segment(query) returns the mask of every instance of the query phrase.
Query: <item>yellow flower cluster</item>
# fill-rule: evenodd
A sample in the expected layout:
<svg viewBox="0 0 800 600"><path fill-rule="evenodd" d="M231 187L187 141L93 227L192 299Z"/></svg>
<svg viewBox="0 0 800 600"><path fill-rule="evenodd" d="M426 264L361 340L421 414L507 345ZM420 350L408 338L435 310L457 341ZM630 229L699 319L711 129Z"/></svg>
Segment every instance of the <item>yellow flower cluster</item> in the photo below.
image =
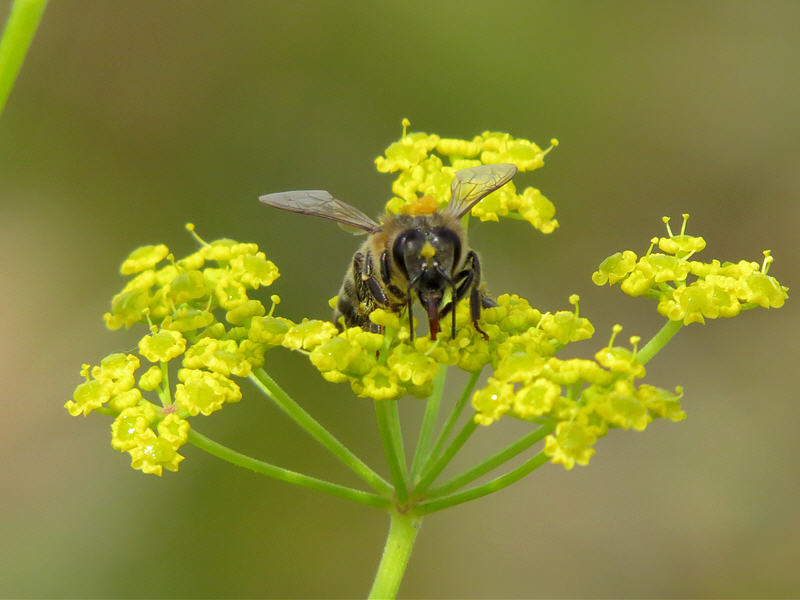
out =
<svg viewBox="0 0 800 600"><path fill-rule="evenodd" d="M348 383L357 396L383 400L409 395L424 397L430 395L438 369L452 365L473 373L490 364L494 372L485 387L474 394L475 421L487 425L508 412L521 419L554 419L560 424L547 443L548 453L557 462L585 461L589 446L577 445L578 426L584 439L593 441L612 426L641 428L668 396L644 386L630 391L624 382L643 375L621 349L609 348L598 354L597 361L555 359L554 354L569 343L592 337L594 327L577 312L577 296L570 299L576 310L542 313L517 295L500 295L497 306L482 310L481 323L486 339L472 325L468 303L458 304L454 336L450 319L441 319L442 330L436 341L420 336L412 340L405 317L379 309L369 316L386 334L371 333L356 327L339 332L331 322L307 319L296 322L273 314L279 298L273 295L269 312L259 300L248 297L248 291L273 282L278 271L254 245L220 239L177 261L163 245L139 248L124 262L122 270L133 278L112 301L112 310L105 317L110 328L147 322L150 330L139 342L139 356L119 354L106 357L98 367L84 366L84 380L66 406L72 415L85 414L102 407L116 416L112 429L112 446L130 454L133 467L160 475L163 468L176 470L182 457L176 452L185 441L191 416L209 415L242 396L235 377L245 377L263 364L265 351L278 346L304 353L327 381ZM650 393L647 417L635 412L624 393L638 397ZM580 381L587 385L584 404L570 395ZM177 386L169 388L170 365L176 362ZM142 358L154 364L135 379ZM161 408L146 397L155 392Z"/></svg>
<svg viewBox="0 0 800 600"><path fill-rule="evenodd" d="M186 440L189 428L187 417L212 414L225 404L240 401L242 391L232 377L247 377L253 369L263 365L265 351L270 345L251 333L250 323L268 312L261 301L249 298L248 292L272 284L278 276L278 268L254 245L224 239L206 243L196 236L201 245L199 250L176 261L165 245L145 246L137 249L122 263L121 273L133 277L112 300L111 309L104 317L108 328L130 327L137 323L147 324L150 330L138 343L138 354L110 354L97 366L84 365L82 372L85 381L78 386L65 406L71 415L85 415L101 407L116 417L112 427L112 447L130 454L133 467L148 473L161 475L163 469L176 470L183 457L176 452ZM169 385L170 365L181 356L181 366L174 369L179 382L172 391ZM141 365L140 356L153 364L139 378L137 385L135 372ZM154 392L161 405L160 409L145 397ZM272 296L273 310L280 298Z"/></svg>
<svg viewBox="0 0 800 600"><path fill-rule="evenodd" d="M124 409L116 418L111 426L112 436L112 447L120 451L128 452L131 457L131 466L149 474L161 475L164 469L177 472L179 463L185 458L176 450L186 443L189 429L189 422L172 412L163 417L163 412L150 402L145 401L137 405Z"/></svg>
<svg viewBox="0 0 800 600"><path fill-rule="evenodd" d="M432 211L445 206L450 199L450 185L455 171L482 164L514 163L520 171L531 171L544 165L544 156L559 142L551 139L551 146L543 150L533 142L523 139L516 139L507 133L486 131L470 140L442 138L438 135L419 132L407 133L408 119L403 120L403 136L387 148L384 155L374 160L380 172L400 172L391 187L395 195L387 204L387 212L398 214L415 214ZM518 192L513 181L485 197L472 210L472 215L484 221L497 221L502 217L525 220L544 233L551 233L558 225L553 204L537 189L530 187ZM444 165L445 158L450 164Z"/></svg>
<svg viewBox="0 0 800 600"><path fill-rule="evenodd" d="M604 260L591 278L598 285L620 283L621 290L631 296L648 296L658 299L658 312L671 320L688 324L696 322L705 323L705 318L734 317L742 310L758 306L769 308L780 308L788 297L787 288L767 273L773 257L765 250L763 264L742 260L736 263L713 260L707 263L688 259L706 247L704 238L685 235L685 231L688 215L684 213L681 233L674 236L669 226L669 219L664 216L668 237L652 238L650 247L644 256L640 257L630 250L615 253ZM662 252L653 252L656 245Z"/></svg>
<svg viewBox="0 0 800 600"><path fill-rule="evenodd" d="M141 393L135 386L135 371L140 367L140 361L136 356L119 353L114 353L103 358L99 366L83 365L81 371L85 381L77 386L73 394L73 398L64 405L72 416L85 415L102 406L108 404L110 408L118 412L124 409L138 404L142 397Z"/></svg>
<svg viewBox="0 0 800 600"><path fill-rule="evenodd" d="M326 380L335 383L348 382L357 396L378 399L396 398L408 394L423 397L430 394L433 377L438 369L437 363L408 343L391 345L391 338L355 327L339 332L330 322L305 319L299 323L294 323L287 319L272 317L261 317L253 321L250 332L251 338L266 343L280 345L289 349L304 352ZM396 315L385 314L396 320Z"/></svg>
<svg viewBox="0 0 800 600"><path fill-rule="evenodd" d="M86 380L77 386L72 399L64 405L72 416L85 415L104 406L115 414L116 418L111 427L112 435L112 445L115 449L128 452L132 460L132 466L146 473L161 475L163 468L175 471L183 458L176 450L186 442L189 424L175 413L168 414L143 398L142 390L152 390L159 385L162 375L160 368L148 370L142 377L145 383L137 388L134 374L140 365L139 358L133 355L117 353L105 357L98 366L83 365L81 373Z"/></svg>
<svg viewBox="0 0 800 600"><path fill-rule="evenodd" d="M569 298L574 310L542 313L518 295L499 295L496 307L482 309L479 322L486 338L473 326L467 301L456 306L454 328L449 315L441 320L439 338L411 337L406 316L378 309L369 317L384 333L371 333L357 326L340 331L330 322L305 318L298 322L273 314L281 298L273 295L270 310L252 292L271 285L279 276L278 268L253 244L223 238L207 244L187 226L201 245L197 251L177 260L163 244L138 247L122 264L121 273L131 278L113 299L104 319L110 330L144 323L148 330L138 343L138 354L110 354L96 366L82 365L83 380L64 407L75 417L97 411L113 415L111 446L130 455L132 467L153 474L176 469L183 458L178 451L188 438L191 416L209 415L243 396L234 378L248 377L263 365L265 351L278 346L305 354L327 382L348 383L356 395L381 401L407 395L430 396L436 374L447 365L477 374L488 365L493 369L485 385L473 393L474 421L487 426L505 415L553 427L545 442L544 454L567 469L588 463L597 440L614 428L642 430L655 418L683 420L679 388L672 392L639 382L646 370L638 358L638 337L632 337L630 349L612 343L622 327L615 326L610 342L590 359L558 359L555 354L571 342L590 339L595 329L579 312L577 295ZM605 259L591 278L598 285L619 283L625 294L657 298L659 313L674 321L703 323L706 318L729 317L754 306L780 307L787 298L787 289L767 273L772 258L767 250L762 266L754 262L722 263L690 260L706 246L702 238L685 235L687 214L679 235L673 235L666 217L667 237L654 238L644 257L626 249ZM403 136L375 161L379 172L398 172L387 212L413 214L429 213L448 203L453 172L478 164L513 163L522 171L538 169L556 140L545 151L530 141L490 131L468 140L442 138L433 134L407 133L408 121L403 121ZM558 227L552 203L533 187L519 192L511 182L487 196L471 210L481 220L497 220L502 216L525 220L546 234ZM143 359L151 363L137 376ZM170 373L178 382L170 388Z"/></svg>
<svg viewBox="0 0 800 600"><path fill-rule="evenodd" d="M242 324L251 316L264 313L264 308L259 301L249 299L247 291L270 285L280 276L277 267L260 252L256 244L242 243L227 239L220 239L208 244L204 242L200 249L180 260L175 260L164 245L143 246L134 251L122 264L121 274L134 276L112 300L110 311L103 316L109 329L127 328L138 322L149 322L159 324L165 329L184 332L190 332L208 328L215 320L213 309L224 309L229 323L236 325ZM191 224L186 227L194 233L194 228Z"/></svg>
<svg viewBox="0 0 800 600"><path fill-rule="evenodd" d="M336 383L348 382L357 396L380 400L397 398L407 395L423 398L431 394L434 377L442 366L456 366L468 372L479 372L488 364L495 366L514 340L520 340L521 335L543 355L549 356L568 343L590 337L594 331L589 321L570 311L543 314L519 296L506 294L497 298L498 306L482 310L481 327L488 335L487 340L472 326L468 303L459 303L456 312L456 334L452 337L450 318L440 321L442 331L435 342L427 336L411 338L407 321L397 314L378 309L370 313L371 320L384 328L385 334L370 333L356 326L340 332L329 322L305 319L299 323L280 317L268 316L252 318L248 337L255 343L280 346L305 353L326 380Z"/></svg>
<svg viewBox="0 0 800 600"><path fill-rule="evenodd" d="M594 333L588 320L578 316L576 295L569 299L577 306L575 312L564 311L542 315L529 307L525 301L516 297L501 296L500 307L486 310L488 320L495 318L491 311L508 312L504 318L514 320L518 324L499 340L492 353L496 358L495 369L484 387L474 392L472 399L476 422L488 426L506 413L520 419L555 425L555 433L545 439L545 452L552 460L570 469L576 464L587 464L595 442L612 428L643 430L656 416L679 420L685 417L678 402L678 395L647 385L636 386L633 381L645 375L644 367L636 361L636 352L610 344L597 352L594 360L555 358L555 352L570 342L587 339ZM526 313L535 318L521 320L520 315Z"/></svg>

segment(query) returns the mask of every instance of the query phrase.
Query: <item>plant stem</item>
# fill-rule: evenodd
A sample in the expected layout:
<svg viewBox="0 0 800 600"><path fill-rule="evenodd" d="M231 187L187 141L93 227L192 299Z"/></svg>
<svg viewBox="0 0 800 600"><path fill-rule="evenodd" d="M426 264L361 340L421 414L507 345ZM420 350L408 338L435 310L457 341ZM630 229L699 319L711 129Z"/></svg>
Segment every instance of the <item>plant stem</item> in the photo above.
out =
<svg viewBox="0 0 800 600"><path fill-rule="evenodd" d="M412 549L422 521L421 517L412 517L393 510L390 513L390 527L383 553L373 584L368 597L372 599L391 599L395 598L407 566Z"/></svg>
<svg viewBox="0 0 800 600"><path fill-rule="evenodd" d="M343 486L270 464L240 453L209 438L190 428L188 436L188 442L205 451L219 458L237 466L242 467L278 480L302 486L363 504L383 509L388 509L390 505L390 499L375 494Z"/></svg>
<svg viewBox="0 0 800 600"><path fill-rule="evenodd" d="M488 482L465 491L440 498L423 502L415 507L415 514L423 515L431 513L493 493L510 485L523 478L537 468L546 463L548 459L542 451L512 471Z"/></svg>
<svg viewBox="0 0 800 600"><path fill-rule="evenodd" d="M412 464L410 475L410 480L413 481L422 467L426 463L430 453L430 447L441 401L444 390L447 372L447 366L440 365L439 370L434 379L433 384L433 391L428 399Z"/></svg>
<svg viewBox="0 0 800 600"><path fill-rule="evenodd" d="M419 496L423 496L428 488L466 442L477 427L477 423L471 418L465 425L447 449L430 467L426 472L424 472L420 481L415 487L415 493Z"/></svg>
<svg viewBox="0 0 800 600"><path fill-rule="evenodd" d="M457 490L525 451L553 431L553 425L543 425L523 437L491 457L430 491L427 496L430 499L446 495Z"/></svg>
<svg viewBox="0 0 800 600"><path fill-rule="evenodd" d="M157 389L157 393L163 406L166 407L172 405L171 396L171 390L169 380L169 369L167 361L161 361L160 366L162 377L161 385Z"/></svg>
<svg viewBox="0 0 800 600"><path fill-rule="evenodd" d="M400 437L399 425L396 421L397 408L395 400L375 400L375 409L380 433L395 492L398 502L405 503L408 499L406 464Z"/></svg>
<svg viewBox="0 0 800 600"><path fill-rule="evenodd" d="M398 458L398 462L404 482L408 480L408 471L404 443L399 414L399 401L395 399L388 401L388 410L389 424L391 435L391 439L394 445L394 450Z"/></svg>
<svg viewBox="0 0 800 600"><path fill-rule="evenodd" d="M432 460L439 456L453 428L461 415L466 404L475 387L480 376L480 372L476 372L471 374L469 379L465 386L459 399L448 417L439 434L432 450L429 454L423 466L423 470L429 467Z"/></svg>
<svg viewBox="0 0 800 600"><path fill-rule="evenodd" d="M647 343L636 355L639 363L643 365L659 352L683 326L683 322L669 320Z"/></svg>
<svg viewBox="0 0 800 600"><path fill-rule="evenodd" d="M0 115L2 115L6 102L20 69L46 6L48 0L15 0L0 42Z"/></svg>
<svg viewBox="0 0 800 600"><path fill-rule="evenodd" d="M393 488L378 474L363 462L299 405L262 369L257 369L250 375L250 379L263 391L291 418L307 432L374 489L381 494L390 495Z"/></svg>

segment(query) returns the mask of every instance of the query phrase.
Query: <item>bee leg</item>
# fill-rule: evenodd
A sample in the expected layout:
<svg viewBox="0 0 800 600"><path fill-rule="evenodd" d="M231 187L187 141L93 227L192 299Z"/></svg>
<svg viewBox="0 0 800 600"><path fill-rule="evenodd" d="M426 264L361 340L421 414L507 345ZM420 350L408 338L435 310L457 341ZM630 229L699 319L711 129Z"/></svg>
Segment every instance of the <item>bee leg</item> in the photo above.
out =
<svg viewBox="0 0 800 600"><path fill-rule="evenodd" d="M385 250L381 255L380 260L381 279L386 289L396 300L392 304L396 306L398 302L401 306L407 303L406 296L401 289L391 282L391 273L388 256L388 254Z"/></svg>
<svg viewBox="0 0 800 600"><path fill-rule="evenodd" d="M453 301L449 301L443 308L440 314L440 317L445 317L448 313L452 313L452 320L451 339L454 339L455 335L456 327L456 314L453 308Z"/></svg>
<svg viewBox="0 0 800 600"><path fill-rule="evenodd" d="M364 266L364 270L361 276L362 280L365 282L367 289L374 300L384 306L389 305L389 300L380 284L373 273L373 264L371 255L368 251Z"/></svg>
<svg viewBox="0 0 800 600"><path fill-rule="evenodd" d="M352 278L351 282L355 292L355 296L361 303L366 299L365 286L363 277L364 255L360 252L356 252L353 257L352 272Z"/></svg>
<svg viewBox="0 0 800 600"><path fill-rule="evenodd" d="M465 273L463 281L459 285L456 294L457 299L463 298L469 289L470 301L470 313L472 322L474 327L484 338L488 340L488 335L482 330L478 324L479 319L484 300L488 300L492 302L491 307L497 305L487 297L483 295L479 287L475 285L476 277L476 271L461 271ZM453 312L455 316L455 310Z"/></svg>
<svg viewBox="0 0 800 600"><path fill-rule="evenodd" d="M492 298L488 296L485 290L480 284L481 280L480 271L480 263L477 254L472 250L468 255L467 259L469 262L473 271L475 280L479 285L481 300L481 308L490 308L498 306L497 302Z"/></svg>
<svg viewBox="0 0 800 600"><path fill-rule="evenodd" d="M388 254L386 251L382 251L380 258L380 267L382 279L384 283L388 286L391 282L391 276L389 263L388 258Z"/></svg>
<svg viewBox="0 0 800 600"><path fill-rule="evenodd" d="M410 341L413 342L414 338L413 316L412 311L412 296L410 290L407 296L407 310L409 319L409 323Z"/></svg>
<svg viewBox="0 0 800 600"><path fill-rule="evenodd" d="M464 264L464 269L457 274L454 280L460 282L456 291L457 300L463 299L474 284L478 284L481 280L480 267L478 256L474 251L470 251L467 255Z"/></svg>
<svg viewBox="0 0 800 600"><path fill-rule="evenodd" d="M479 280L479 267L476 268L477 255L471 250L465 261L465 268L460 271L453 279L454 284L454 296L451 302L446 305L442 312L442 316L446 315L449 310L454 309L456 303L464 298L475 280Z"/></svg>
<svg viewBox="0 0 800 600"><path fill-rule="evenodd" d="M379 334L383 329L370 321L368 315L371 310L375 300L380 300L373 294L367 279L364 276L365 269L369 269L368 256L366 261L363 253L359 252L354 254L352 268L352 276L345 278L334 315L335 324L339 327L338 316L344 316L345 327L361 327L365 330Z"/></svg>
<svg viewBox="0 0 800 600"><path fill-rule="evenodd" d="M480 270L480 263L477 255L474 251L470 251L467 256L465 262L465 269L459 273L459 277L463 277L463 281L460 283L456 294L459 299L465 296L468 290L470 294L470 307L471 319L474 327L484 338L488 340L488 335L478 326L478 320L480 317L481 308L486 308L497 305L494 301L484 294L480 288L481 277Z"/></svg>
<svg viewBox="0 0 800 600"><path fill-rule="evenodd" d="M463 278L455 290L455 297L456 301L460 301L462 299L466 296L467 292L472 286L475 279L474 275L474 271L469 271L465 270L458 274Z"/></svg>
<svg viewBox="0 0 800 600"><path fill-rule="evenodd" d="M454 280L455 282L459 282L453 289L453 300L447 304L443 310L442 315L454 309L456 303L465 297L467 293L470 289L475 279L473 270L465 269L458 273Z"/></svg>
<svg viewBox="0 0 800 600"><path fill-rule="evenodd" d="M452 287L452 300L442 309L441 316L445 316L452 310L452 326L451 337L455 338L456 324L456 314L455 307L458 301L464 298L467 292L470 288L474 280L474 271L470 267L459 272L453 280L449 282ZM459 282L456 286L455 282Z"/></svg>
<svg viewBox="0 0 800 600"><path fill-rule="evenodd" d="M455 308L457 300L457 287L453 280L443 275L443 277L451 289L451 300L442 309L439 314L440 318L446 316L448 312L452 312L451 339L455 339L456 329L456 313Z"/></svg>
<svg viewBox="0 0 800 600"><path fill-rule="evenodd" d="M480 291L477 287L472 289L470 296L470 309L472 322L475 329L488 341L489 337L478 325L478 320L480 317L482 296Z"/></svg>
<svg viewBox="0 0 800 600"><path fill-rule="evenodd" d="M455 304L452 304L452 300L451 302L452 306L453 306L452 313L451 335L451 339L454 339L456 334L456 315ZM453 294L455 294L455 286L453 286Z"/></svg>
<svg viewBox="0 0 800 600"><path fill-rule="evenodd" d="M386 305L390 302L389 301L383 290L375 278L370 276L366 278L365 282L370 293L373 297L379 304Z"/></svg>

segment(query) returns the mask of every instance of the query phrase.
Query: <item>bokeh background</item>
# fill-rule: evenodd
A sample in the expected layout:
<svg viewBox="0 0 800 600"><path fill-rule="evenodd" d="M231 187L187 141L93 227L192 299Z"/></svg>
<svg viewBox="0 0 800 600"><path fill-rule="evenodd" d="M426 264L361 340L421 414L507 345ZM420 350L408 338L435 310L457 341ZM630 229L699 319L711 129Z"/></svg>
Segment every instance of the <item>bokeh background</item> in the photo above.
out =
<svg viewBox="0 0 800 600"><path fill-rule="evenodd" d="M154 478L128 468L128 457L109 448L108 417L71 418L62 407L79 381L79 365L134 346L139 334L105 331L101 316L121 282L117 266L135 245L164 242L180 254L195 248L182 226L191 219L205 238L226 237L258 242L281 268L282 314L323 318L357 241L323 221L270 211L255 201L259 193L321 187L375 215L389 196L391 177L376 172L372 160L400 135L400 120L410 117L413 129L466 138L491 128L546 144L560 138L544 169L518 177L555 201L561 228L547 237L518 222L472 225L470 238L481 253L492 292L519 292L545 311L566 308L570 293L582 294L581 310L598 327L595 341L581 343L585 356L604 343L614 322L646 338L662 325L653 303L590 284L596 263L618 249L646 250L650 237L662 234L661 216L692 213L688 231L706 236L705 258L760 260L762 248L774 250L773 274L791 287L800 273L797 244L800 221L800 4L793 2L230 2L61 0L50 4L0 123L0 314L3 417L0 423L0 597L360 597L368 591L389 522L383 513L256 476L188 447L180 473ZM800 449L797 390L799 314L792 300L782 308L686 328L647 369L654 384L686 387L687 422L653 424L645 433L617 432L601 440L590 466L569 472L550 464L502 493L427 518L400 593L407 598L582 597L797 597L800 593ZM244 401L195 424L201 432L274 463L348 483L354 479L254 390L247 386ZM322 380L301 355L273 352L268 368L303 405L373 466L385 471L372 405ZM513 422L479 430L456 466L463 467L520 434ZM421 404L411 398L401 405L410 432L420 420Z"/></svg>

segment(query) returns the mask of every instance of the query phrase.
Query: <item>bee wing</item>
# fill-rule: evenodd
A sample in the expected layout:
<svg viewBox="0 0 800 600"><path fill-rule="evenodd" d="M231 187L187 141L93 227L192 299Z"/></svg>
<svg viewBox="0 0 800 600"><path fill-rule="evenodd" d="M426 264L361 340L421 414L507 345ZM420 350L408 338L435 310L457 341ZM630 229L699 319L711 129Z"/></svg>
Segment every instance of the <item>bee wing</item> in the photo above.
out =
<svg viewBox="0 0 800 600"><path fill-rule="evenodd" d="M459 218L465 214L485 196L501 187L514 177L517 171L516 165L508 163L497 163L499 164L481 165L457 171L451 185L451 199L448 205L447 210Z"/></svg>
<svg viewBox="0 0 800 600"><path fill-rule="evenodd" d="M335 221L370 233L378 230L382 227L368 216L358 209L336 199L329 192L322 190L304 190L275 193L260 196L259 200L263 203L276 208L302 214L317 216Z"/></svg>

